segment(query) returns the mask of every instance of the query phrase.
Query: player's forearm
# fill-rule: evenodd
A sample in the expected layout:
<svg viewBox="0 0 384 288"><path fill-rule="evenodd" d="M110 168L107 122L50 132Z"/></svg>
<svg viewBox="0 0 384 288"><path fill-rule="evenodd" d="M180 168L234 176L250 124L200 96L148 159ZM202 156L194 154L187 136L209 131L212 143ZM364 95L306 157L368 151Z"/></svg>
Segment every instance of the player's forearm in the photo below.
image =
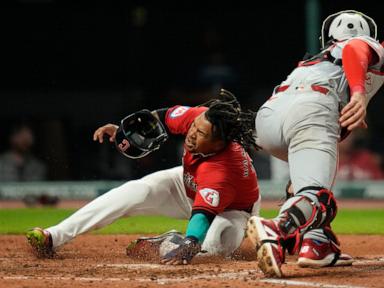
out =
<svg viewBox="0 0 384 288"><path fill-rule="evenodd" d="M196 213L194 214L193 214L188 224L187 230L186 233L186 237L193 238L197 239L200 244L204 241L205 238L212 221L208 218L212 218L202 213Z"/></svg>
<svg viewBox="0 0 384 288"><path fill-rule="evenodd" d="M344 47L342 57L343 66L346 77L348 81L351 92L352 95L356 92L365 93L365 78L368 67L372 60L373 54L371 49L368 44L361 40L356 39L351 41Z"/></svg>

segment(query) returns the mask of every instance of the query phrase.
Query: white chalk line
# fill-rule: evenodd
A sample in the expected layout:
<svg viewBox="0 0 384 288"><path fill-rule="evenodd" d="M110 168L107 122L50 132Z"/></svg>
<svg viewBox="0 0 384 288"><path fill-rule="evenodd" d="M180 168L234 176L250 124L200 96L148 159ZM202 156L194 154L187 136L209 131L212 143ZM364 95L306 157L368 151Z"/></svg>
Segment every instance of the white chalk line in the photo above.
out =
<svg viewBox="0 0 384 288"><path fill-rule="evenodd" d="M126 264L122 263L122 264L118 263L120 264L99 264L95 266L98 268L123 268L132 270L141 269L146 269L151 270L149 269L164 270L174 270L178 268L185 268L185 266L170 266L158 264ZM354 261L352 266L357 265L372 265L384 263L384 257L382 258L370 259L364 260L360 260ZM292 265L297 265L297 263L295 262L289 262L285 264ZM226 269L221 269L221 271L229 271Z"/></svg>
<svg viewBox="0 0 384 288"><path fill-rule="evenodd" d="M158 264L99 264L95 266L97 267L101 267L118 268L139 269L145 268L150 269L169 268L174 267L171 269L178 266L169 266ZM379 257L381 258L367 259L357 260L353 262L353 265L369 265L380 264L384 261L384 257ZM9 261L12 260L8 257L0 257L0 261ZM295 262L289 262L285 264L292 265L297 265L297 263ZM182 267L184 266L179 266Z"/></svg>
<svg viewBox="0 0 384 288"><path fill-rule="evenodd" d="M249 273L254 273L258 270L247 270L242 272L229 272L214 274L201 274L193 276L187 277L164 278L153 276L146 278L113 278L91 277L63 277L49 276L45 277L41 276L22 276L24 275L16 276L6 276L0 277L0 279L7 280L52 280L75 281L93 281L97 282L104 281L121 281L152 282L156 282L159 284L164 284L172 282L184 282L194 280L215 279L237 279L242 276L249 276Z"/></svg>
<svg viewBox="0 0 384 288"><path fill-rule="evenodd" d="M5 276L0 278L4 280L34 280L67 281L98 282L107 281L114 282L150 282L162 285L172 283L185 282L193 280L221 279L224 280L241 280L240 277L247 277L259 271L255 270L246 270L241 272L227 272L215 274L202 274L189 277L179 278L180 277L172 278L158 278L154 276L147 278L113 278L91 277L58 277L50 276L46 277L24 276ZM283 286L294 286L311 287L334 288L366 288L362 286L342 285L320 283L316 283L304 281L300 281L279 279L252 279L248 278L248 282L258 282L282 285Z"/></svg>
<svg viewBox="0 0 384 288"><path fill-rule="evenodd" d="M303 281L290 280L278 279L261 279L260 282L267 283L276 284L296 286L316 287L327 288L366 288L363 286L358 286L344 285L328 284L322 283L318 283Z"/></svg>
<svg viewBox="0 0 384 288"><path fill-rule="evenodd" d="M99 264L95 266L98 268L123 268L135 270L138 269L157 269L166 270L170 269L174 270L175 267L179 267L177 266L169 266L158 264Z"/></svg>
<svg viewBox="0 0 384 288"><path fill-rule="evenodd" d="M225 272L214 274L203 274L187 277L164 278L153 276L146 278L126 278L110 277L106 278L100 277L73 277L69 276L67 277L49 276L45 277L41 276L28 276L24 275L8 276L0 276L0 279L7 280L40 280L63 281L83 281L103 282L101 281L122 282L132 281L141 282L150 282L160 284L183 282L194 280L214 279L235 280L244 277L248 277L253 274L258 273L262 273L258 270L252 269L247 269L240 272L235 272L232 270L220 269ZM334 284L318 283L294 280L274 279L252 279L248 278L247 280L249 281L283 285L284 286L322 287L323 288L364 288L364 286L340 285ZM95 266L101 268L123 268L133 270L141 269L154 270L175 270L175 266L168 266L157 264L100 264ZM354 261L354 265L366 265L379 264L384 262L384 258L378 258L378 259ZM176 266L183 269L183 266Z"/></svg>
<svg viewBox="0 0 384 288"><path fill-rule="evenodd" d="M100 282L104 281L119 282L150 282L160 284L165 284L179 282L185 282L193 280L216 279L235 280L241 277L249 276L249 271L243 272L220 273L216 275L207 274L203 274L185 278L158 278L154 277L150 278L136 278L138 279L130 278L111 278L89 277L44 277L22 276L9 276L1 277L1 279L6 280L48 280L59 281L57 280L66 281ZM262 279L256 280L248 279L249 282L258 282L274 284L279 284L285 286L319 287L326 288L366 288L362 286L341 285L321 283L316 283L304 281L300 281L277 279Z"/></svg>
<svg viewBox="0 0 384 288"><path fill-rule="evenodd" d="M384 257L380 258L372 259L370 259L354 261L352 265L352 266L357 265L365 265L380 264L384 262Z"/></svg>

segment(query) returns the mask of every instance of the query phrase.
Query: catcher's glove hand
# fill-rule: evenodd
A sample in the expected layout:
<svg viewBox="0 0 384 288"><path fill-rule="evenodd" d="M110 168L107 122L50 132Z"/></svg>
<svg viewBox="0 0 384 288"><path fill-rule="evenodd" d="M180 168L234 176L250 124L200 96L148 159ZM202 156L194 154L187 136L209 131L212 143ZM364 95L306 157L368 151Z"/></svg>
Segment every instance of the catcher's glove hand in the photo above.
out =
<svg viewBox="0 0 384 288"><path fill-rule="evenodd" d="M190 237L186 237L178 247L172 250L166 254L162 257L161 262L162 264L171 265L178 265L183 264L185 265L190 263L193 257L201 251L201 246L198 242L197 239Z"/></svg>

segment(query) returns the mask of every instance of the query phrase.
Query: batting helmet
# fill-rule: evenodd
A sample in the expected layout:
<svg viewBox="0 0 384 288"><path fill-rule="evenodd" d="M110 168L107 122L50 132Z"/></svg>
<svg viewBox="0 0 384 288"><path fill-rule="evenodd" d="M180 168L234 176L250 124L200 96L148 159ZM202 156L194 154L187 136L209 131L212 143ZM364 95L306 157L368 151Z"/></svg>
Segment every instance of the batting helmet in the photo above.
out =
<svg viewBox="0 0 384 288"><path fill-rule="evenodd" d="M127 157L134 159L136 159L144 157L150 153L160 148L161 144L167 140L168 136L164 126L149 110L143 109L128 116L123 119L116 133L115 142L118 151Z"/></svg>
<svg viewBox="0 0 384 288"><path fill-rule="evenodd" d="M374 20L368 16L360 12L353 10L344 10L329 16L323 21L321 33L321 45L323 50L327 43L331 40L338 40L340 41L348 39L352 37L365 35L377 39L377 28L376 24Z"/></svg>

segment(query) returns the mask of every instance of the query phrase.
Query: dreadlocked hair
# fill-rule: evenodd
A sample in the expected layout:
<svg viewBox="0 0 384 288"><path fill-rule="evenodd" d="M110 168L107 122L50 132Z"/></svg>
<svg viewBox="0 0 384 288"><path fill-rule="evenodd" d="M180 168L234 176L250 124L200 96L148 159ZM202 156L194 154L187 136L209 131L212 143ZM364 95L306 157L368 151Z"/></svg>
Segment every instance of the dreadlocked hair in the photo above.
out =
<svg viewBox="0 0 384 288"><path fill-rule="evenodd" d="M226 144L232 141L238 143L248 150L251 146L257 149L260 149L256 144L254 135L255 119L256 113L250 110L245 112L241 110L240 104L234 94L222 88L219 93L219 99L213 99L201 105L209 108L205 114L206 118L213 126L212 131L213 137L223 140Z"/></svg>

